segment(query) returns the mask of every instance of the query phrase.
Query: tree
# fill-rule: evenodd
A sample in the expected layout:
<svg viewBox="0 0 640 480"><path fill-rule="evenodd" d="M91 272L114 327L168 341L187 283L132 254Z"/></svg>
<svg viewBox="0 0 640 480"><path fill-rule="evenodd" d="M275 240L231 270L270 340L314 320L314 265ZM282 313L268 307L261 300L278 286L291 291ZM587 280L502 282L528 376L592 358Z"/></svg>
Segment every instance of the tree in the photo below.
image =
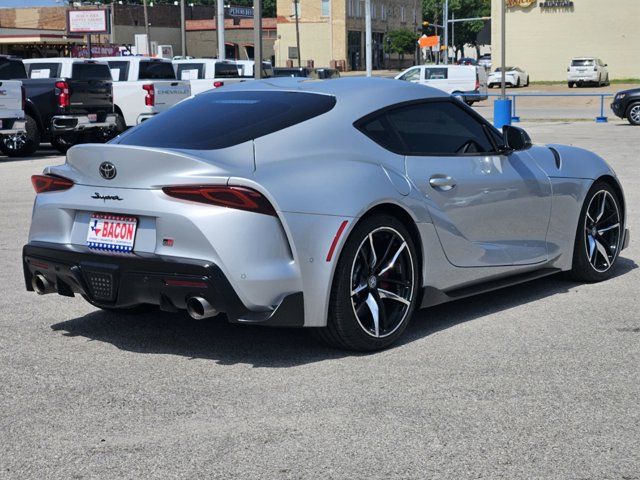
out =
<svg viewBox="0 0 640 480"><path fill-rule="evenodd" d="M449 0L449 17L455 16L455 18L470 18L490 16L491 10L490 0ZM469 44L475 47L479 57L479 45L477 40L477 36L484 27L484 21L472 21L455 23L455 43L453 46L456 52L460 51L465 45ZM423 10L423 19L431 23L442 24L443 10L444 0L422 0ZM452 39L452 28L450 24L449 29L449 38ZM442 41L444 36L440 30L441 39Z"/></svg>
<svg viewBox="0 0 640 480"><path fill-rule="evenodd" d="M416 48L417 36L412 30L405 28L399 28L401 29L390 30L386 35L387 39L385 43L385 53L393 53L400 54L401 66L404 59L404 54L414 52Z"/></svg>

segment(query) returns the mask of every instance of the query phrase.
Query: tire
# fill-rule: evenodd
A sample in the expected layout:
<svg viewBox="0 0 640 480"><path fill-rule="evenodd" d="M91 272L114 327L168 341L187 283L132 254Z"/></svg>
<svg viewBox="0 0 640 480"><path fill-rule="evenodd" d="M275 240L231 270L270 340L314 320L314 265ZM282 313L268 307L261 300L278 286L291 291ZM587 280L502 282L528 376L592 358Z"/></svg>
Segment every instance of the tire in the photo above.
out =
<svg viewBox="0 0 640 480"><path fill-rule="evenodd" d="M520 88L521 84L520 79L520 77L518 77L516 85L516 88Z"/></svg>
<svg viewBox="0 0 640 480"><path fill-rule="evenodd" d="M569 273L572 279L582 282L597 282L605 280L611 277L614 270L623 239L624 230L622 209L617 194L608 183L599 181L592 186L586 196L580 215L574 246L572 269ZM603 199L605 203L603 210L602 203Z"/></svg>
<svg viewBox="0 0 640 480"><path fill-rule="evenodd" d="M33 118L27 115L25 117L26 123L25 134L17 135L3 136L0 140L0 150L6 155L10 157L22 157L32 155L39 147L41 139L41 135L37 124Z"/></svg>
<svg viewBox="0 0 640 480"><path fill-rule="evenodd" d="M61 153L64 154L74 145L78 143L78 136L72 133L70 134L65 134L51 138L51 145L57 150Z"/></svg>
<svg viewBox="0 0 640 480"><path fill-rule="evenodd" d="M373 351L387 348L401 336L409 323L419 296L419 274L418 257L409 232L399 220L387 214L378 214L364 219L356 225L345 244L337 264L330 295L328 324L325 328L315 329L318 337L331 346L346 350ZM371 244L375 253L371 255Z"/></svg>
<svg viewBox="0 0 640 480"><path fill-rule="evenodd" d="M527 87L529 87L530 83L530 80L528 75L526 81L526 82L524 86Z"/></svg>
<svg viewBox="0 0 640 480"><path fill-rule="evenodd" d="M568 82L568 88L573 88L575 84L574 82Z"/></svg>
<svg viewBox="0 0 640 480"><path fill-rule="evenodd" d="M636 102L629 105L626 112L625 116L631 125L640 125L640 102Z"/></svg>
<svg viewBox="0 0 640 480"><path fill-rule="evenodd" d="M469 106L472 106L475 102L475 101L468 100L464 102Z"/></svg>

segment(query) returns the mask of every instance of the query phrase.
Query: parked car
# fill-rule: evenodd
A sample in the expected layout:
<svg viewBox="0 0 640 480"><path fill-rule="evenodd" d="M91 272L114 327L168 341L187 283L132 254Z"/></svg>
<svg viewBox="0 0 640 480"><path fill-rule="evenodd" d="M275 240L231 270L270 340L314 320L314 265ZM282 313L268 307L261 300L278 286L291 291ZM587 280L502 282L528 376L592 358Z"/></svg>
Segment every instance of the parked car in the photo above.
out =
<svg viewBox="0 0 640 480"><path fill-rule="evenodd" d="M194 95L215 88L247 80L240 77L237 64L233 61L213 59L185 59L183 60L173 60L173 66L177 79L190 82L191 94Z"/></svg>
<svg viewBox="0 0 640 480"><path fill-rule="evenodd" d="M254 325L312 327L320 338L343 349L378 350L393 344L403 334L415 310L564 271L580 282L602 281L613 276L619 254L629 243L623 190L615 173L601 157L583 149L564 145L534 146L524 130L508 125L500 132L474 110L438 90L377 78L345 78L321 83L279 77L256 87L249 81L194 96L104 145L80 145L70 150L65 164L51 167L32 178L36 196L28 242L22 250L26 289L42 294L81 295L93 305L114 312L152 305L168 311L187 310L194 319L208 318L224 312L228 321Z"/></svg>
<svg viewBox="0 0 640 480"><path fill-rule="evenodd" d="M252 60L235 60L235 62L238 66L238 70L240 77L245 78L254 78L254 68L255 62ZM264 78L273 77L273 68L271 62L263 61L262 64L262 77Z"/></svg>
<svg viewBox="0 0 640 480"><path fill-rule="evenodd" d="M437 88L450 94L470 105L476 102L487 99L487 77L485 69L477 66L457 65L420 65L406 69L394 78Z"/></svg>
<svg viewBox="0 0 640 480"><path fill-rule="evenodd" d="M113 91L115 110L118 115L119 131L137 125L159 113L165 111L191 95L190 85L188 81L176 79L172 61L168 59L130 56L122 57L107 57L103 59L108 63L113 80Z"/></svg>
<svg viewBox="0 0 640 480"><path fill-rule="evenodd" d="M478 61L478 65L483 67L488 71L490 71L492 67L492 63L491 54L484 54L479 57Z"/></svg>
<svg viewBox="0 0 640 480"><path fill-rule="evenodd" d="M529 76L527 72L517 67L509 66L505 68L505 84L510 87L525 87L529 86ZM492 88L495 86L500 87L502 82L502 68L498 66L495 71L489 74L488 79L488 87Z"/></svg>
<svg viewBox="0 0 640 480"><path fill-rule="evenodd" d="M594 57L576 57L571 60L571 64L567 69L567 79L569 88L578 87L586 85L605 86L609 86L609 73L606 65L601 59Z"/></svg>
<svg viewBox="0 0 640 480"><path fill-rule="evenodd" d="M471 65L475 66L479 64L478 63L476 59L468 57L465 57L458 59L456 63L458 65Z"/></svg>
<svg viewBox="0 0 640 480"><path fill-rule="evenodd" d="M17 80L0 80L0 150L4 152L4 145L8 143L22 142L26 132L26 124L24 108L24 92L21 81ZM4 62L0 58L0 77L4 73L3 70L11 68L8 62Z"/></svg>
<svg viewBox="0 0 640 480"><path fill-rule="evenodd" d="M113 108L112 83L108 66L105 61L75 58L40 58L23 60L13 59L17 70L22 63L26 69L25 75L29 79L22 80L26 93L25 111L27 116L27 141L17 150L10 148L11 155L25 155L42 141L50 141L53 147L62 153L75 144L85 142L103 142L113 137L116 132L117 120Z"/></svg>
<svg viewBox="0 0 640 480"><path fill-rule="evenodd" d="M327 79L340 78L339 70L335 69L320 67L322 68L292 67L277 67L273 69L273 76L278 77L307 77L317 79Z"/></svg>
<svg viewBox="0 0 640 480"><path fill-rule="evenodd" d="M617 116L623 119L627 119L630 124L635 125L640 125L640 88L631 89L618 92L615 96L611 106L613 112Z"/></svg>

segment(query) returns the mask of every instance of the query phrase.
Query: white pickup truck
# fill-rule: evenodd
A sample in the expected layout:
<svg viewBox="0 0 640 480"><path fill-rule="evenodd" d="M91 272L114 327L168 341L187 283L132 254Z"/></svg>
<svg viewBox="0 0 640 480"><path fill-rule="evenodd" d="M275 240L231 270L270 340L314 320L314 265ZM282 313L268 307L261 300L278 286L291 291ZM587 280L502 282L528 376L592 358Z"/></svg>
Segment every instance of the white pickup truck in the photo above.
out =
<svg viewBox="0 0 640 480"><path fill-rule="evenodd" d="M240 77L238 66L235 62L215 59L190 59L174 60L173 65L177 78L181 80L189 81L191 86L191 93L194 95L212 89L240 82L246 80Z"/></svg>
<svg viewBox="0 0 640 480"><path fill-rule="evenodd" d="M166 59L132 56L128 57L108 57L100 59L108 62L113 81L113 93L116 112L119 114L120 130L137 125L155 115L168 109L182 100L191 96L191 89L188 81L176 80L171 60Z"/></svg>
<svg viewBox="0 0 640 480"><path fill-rule="evenodd" d="M23 95L22 82L18 80L0 80L0 144L12 141L18 141L20 136L25 134L26 125L24 107L24 99Z"/></svg>

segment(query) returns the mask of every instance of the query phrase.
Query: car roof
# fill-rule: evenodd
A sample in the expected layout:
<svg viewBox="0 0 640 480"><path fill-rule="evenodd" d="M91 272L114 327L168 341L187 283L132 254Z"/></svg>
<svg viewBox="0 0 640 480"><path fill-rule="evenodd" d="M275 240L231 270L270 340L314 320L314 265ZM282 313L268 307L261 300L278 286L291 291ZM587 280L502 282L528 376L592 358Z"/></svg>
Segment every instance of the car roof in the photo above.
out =
<svg viewBox="0 0 640 480"><path fill-rule="evenodd" d="M409 101L433 98L450 98L448 94L438 89L426 86L388 78L356 77L344 77L328 80L320 80L301 77L271 77L266 79L239 83L227 86L219 91L286 91L330 95L336 97L337 107L342 110L350 110L350 114L359 117L393 104Z"/></svg>

